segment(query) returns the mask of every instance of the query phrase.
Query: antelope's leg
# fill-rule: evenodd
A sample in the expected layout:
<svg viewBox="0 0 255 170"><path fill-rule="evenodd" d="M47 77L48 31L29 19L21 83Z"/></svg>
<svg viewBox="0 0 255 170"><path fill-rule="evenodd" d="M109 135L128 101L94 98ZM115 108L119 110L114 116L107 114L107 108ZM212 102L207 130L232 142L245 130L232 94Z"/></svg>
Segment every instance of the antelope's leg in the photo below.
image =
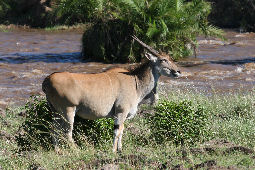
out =
<svg viewBox="0 0 255 170"><path fill-rule="evenodd" d="M157 91L157 84L153 89L151 93L151 99L150 103L151 105L155 105L157 102L159 98Z"/></svg>
<svg viewBox="0 0 255 170"><path fill-rule="evenodd" d="M120 132L118 139L117 148L118 151L121 151L122 147L122 138L124 127L124 123L123 123L119 130Z"/></svg>
<svg viewBox="0 0 255 170"><path fill-rule="evenodd" d="M76 109L75 105L74 107L67 107L66 109L66 113L64 115L65 121L66 121L64 125L64 127L65 133L69 142L74 143L72 136L73 127L75 114Z"/></svg>
<svg viewBox="0 0 255 170"><path fill-rule="evenodd" d="M76 107L68 107L64 109L63 109L57 113L55 113L53 121L54 130L53 131L53 143L55 147L55 150L58 151L58 138L64 133L67 138L69 142L73 143L72 134L74 120L75 112Z"/></svg>
<svg viewBox="0 0 255 170"><path fill-rule="evenodd" d="M113 152L116 152L117 150L120 151L122 147L122 143L121 143L124 127L124 122L120 125L116 125L115 123L114 128L114 135L113 148Z"/></svg>
<svg viewBox="0 0 255 170"><path fill-rule="evenodd" d="M157 91L157 86L155 86L149 94L145 96L145 97L139 104L139 105L144 104L156 105L159 98Z"/></svg>
<svg viewBox="0 0 255 170"><path fill-rule="evenodd" d="M59 137L61 133L60 134L61 130L61 129L63 122L62 116L58 113L56 111L53 115L53 120L52 135L52 141L56 152L60 151L59 150Z"/></svg>
<svg viewBox="0 0 255 170"><path fill-rule="evenodd" d="M115 117L114 126L114 133L113 148L113 152L120 151L122 147L122 143L121 143L124 127L124 122L127 116L127 114L120 114L122 113L118 114L116 118Z"/></svg>

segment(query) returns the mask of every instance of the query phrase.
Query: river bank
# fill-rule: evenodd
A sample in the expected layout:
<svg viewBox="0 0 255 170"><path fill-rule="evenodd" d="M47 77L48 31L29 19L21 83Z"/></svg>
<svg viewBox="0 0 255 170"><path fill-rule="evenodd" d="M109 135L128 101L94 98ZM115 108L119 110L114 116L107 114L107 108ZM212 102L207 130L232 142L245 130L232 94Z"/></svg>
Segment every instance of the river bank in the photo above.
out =
<svg viewBox="0 0 255 170"><path fill-rule="evenodd" d="M255 142L254 130L254 103L255 47L255 33L242 33L231 30L225 30L227 40L223 41L218 39L198 37L199 46L196 57L190 57L177 62L182 72L183 76L177 79L161 78L159 83L160 95L179 105L183 100L190 101L194 110L202 106L207 117L205 125L205 133L198 135L202 140L190 146L182 147L174 145L172 141L160 144L151 139L152 132L147 120L147 116L155 114L155 108L143 107L135 118L126 122L123 138L123 151L115 155L111 151L112 144L110 140L101 143L97 146L92 144L83 133L79 133L75 140L78 146L74 148L65 145L58 154L53 149L48 150L39 145L32 145L39 142L33 138L27 138L33 143L22 143L22 137L28 135L22 128L28 121L28 112L23 108L30 95L44 95L41 89L41 84L44 78L53 72L60 71L87 73L100 72L110 67L127 67L127 64L107 64L85 61L80 58L82 32L72 31L57 31L51 32L43 30L18 29L7 32L0 32L0 128L0 169L96 169L128 169L200 169L254 169L255 163L254 140ZM45 103L30 99L30 103L34 103L34 106L42 106L45 110ZM22 150L27 144L33 146L33 150ZM25 109L31 109L30 113L34 113L34 107L29 106ZM37 114L43 110L37 110ZM33 125L37 127L38 123ZM31 131L37 133L39 131Z"/></svg>
<svg viewBox="0 0 255 170"><path fill-rule="evenodd" d="M80 58L82 31L55 31L51 32L43 30L17 29L7 32L0 32L0 69L1 73L0 82L0 107L5 108L12 105L21 105L27 100L30 95L35 94L42 94L41 88L41 84L44 78L53 72L65 71L87 73L100 72L110 67L120 66L121 67L128 67L124 64L107 64L84 61ZM255 59L255 33L240 33L233 30L225 30L227 41L223 41L213 38L198 37L199 47L197 53L197 57L192 56L177 62L184 76L178 79L171 79L164 77L161 78L160 87L162 91L175 89L182 90L189 89L208 94L213 91L226 94L230 92L243 90L244 91L249 91L253 89L255 83L254 79L255 67L254 63Z"/></svg>

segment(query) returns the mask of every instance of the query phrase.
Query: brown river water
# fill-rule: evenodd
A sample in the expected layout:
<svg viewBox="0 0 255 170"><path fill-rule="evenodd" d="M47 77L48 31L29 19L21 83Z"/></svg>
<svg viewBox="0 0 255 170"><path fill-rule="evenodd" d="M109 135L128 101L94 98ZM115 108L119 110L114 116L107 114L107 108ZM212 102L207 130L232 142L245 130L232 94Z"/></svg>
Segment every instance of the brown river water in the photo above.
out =
<svg viewBox="0 0 255 170"><path fill-rule="evenodd" d="M62 32L32 31L16 30L8 32L0 32L0 108L4 108L11 105L22 105L27 101L30 95L37 94L43 94L41 88L41 84L44 78L51 73L63 71L87 73L98 72L113 66L112 64L106 64L91 62L85 62L80 59L81 43L82 32ZM177 79L172 79L165 77L161 77L160 82L160 87L169 90L179 89L183 90L187 89L210 95L213 92L227 94L234 91L238 91L242 90L248 92L253 89L255 82L254 76L255 74L255 33L241 33L230 30L225 30L227 41L222 41L218 39L198 37L199 47L197 53L197 57L191 57L183 59L177 63L184 75ZM117 66L126 66L118 64Z"/></svg>

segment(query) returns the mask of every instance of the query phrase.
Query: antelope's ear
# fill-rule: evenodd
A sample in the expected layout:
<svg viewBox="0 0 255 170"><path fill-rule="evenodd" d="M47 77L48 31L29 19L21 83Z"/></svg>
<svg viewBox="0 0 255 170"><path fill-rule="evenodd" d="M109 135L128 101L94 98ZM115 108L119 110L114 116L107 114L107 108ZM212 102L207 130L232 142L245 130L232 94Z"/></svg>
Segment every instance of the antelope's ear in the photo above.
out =
<svg viewBox="0 0 255 170"><path fill-rule="evenodd" d="M156 63L158 59L158 57L153 55L153 54L146 52L145 55L145 57L154 63Z"/></svg>

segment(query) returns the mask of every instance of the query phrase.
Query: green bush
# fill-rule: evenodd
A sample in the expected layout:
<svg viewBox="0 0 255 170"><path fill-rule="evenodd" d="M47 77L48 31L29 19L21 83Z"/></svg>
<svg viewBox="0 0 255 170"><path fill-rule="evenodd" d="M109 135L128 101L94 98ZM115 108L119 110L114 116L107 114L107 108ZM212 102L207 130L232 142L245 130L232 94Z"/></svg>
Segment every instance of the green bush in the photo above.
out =
<svg viewBox="0 0 255 170"><path fill-rule="evenodd" d="M53 16L52 16L56 21L54 22L61 24L65 24L70 25L78 23L82 23L86 22L91 21L94 15L97 8L100 4L100 1L98 0L58 0L55 5L54 8Z"/></svg>
<svg viewBox="0 0 255 170"><path fill-rule="evenodd" d="M26 104L24 108L25 116L25 120L21 126L19 131L20 131L19 135L17 136L17 140L19 147L20 145L21 150L27 150L36 149L39 147L50 149L52 145L51 144L51 138L50 131L52 127L52 114L45 98L41 98L40 96L31 96L29 100Z"/></svg>
<svg viewBox="0 0 255 170"><path fill-rule="evenodd" d="M120 62L120 63L131 62L135 62L135 59L132 58L131 51L132 47L130 34L131 36L133 33L133 27L124 22L120 20L109 20L105 21L100 21L84 32L82 40L82 54L85 59L90 59L96 61L103 61L107 63ZM141 54L136 54L139 55Z"/></svg>
<svg viewBox="0 0 255 170"><path fill-rule="evenodd" d="M196 37L200 34L209 35L219 35L222 33L219 30L212 26L207 22L207 18L209 14L211 9L210 4L203 0L193 0L189 2L182 0L143 0L145 1L137 0L116 0L117 8L116 16L129 23L133 26L135 30L135 34L139 37L145 42L171 55L175 59L191 55L193 50L197 45L196 41Z"/></svg>
<svg viewBox="0 0 255 170"><path fill-rule="evenodd" d="M143 41L157 49L172 55L173 58L176 59L187 56L192 54L197 45L196 38L199 34L221 36L221 31L207 23L207 17L210 12L210 4L203 0L193 0L189 2L182 0L112 0L112 11L110 16L114 16L114 18L122 21L126 26L122 24L121 29L119 29L115 36L124 35L125 38L131 35L126 33L133 33ZM131 48L135 45L129 44L129 53L124 54L123 58L130 58L130 55L137 57L136 61L140 61L140 48ZM105 33L105 27L97 27L97 33L103 36L97 41L111 42L113 36L107 36ZM97 46L91 48L87 48L85 52L89 53L91 58L93 57L98 58L92 52L97 50L106 51L109 49L105 48L101 49ZM107 24L107 29L112 30L117 30L115 25ZM91 39L92 35L89 33L84 33L85 39ZM102 53L104 59L107 61L110 56ZM126 39L119 40L118 44L125 43ZM87 47L88 43L83 41L83 47ZM126 28L132 28L133 32L126 31ZM118 57L113 53L113 57ZM133 43L130 40L129 43Z"/></svg>
<svg viewBox="0 0 255 170"><path fill-rule="evenodd" d="M53 113L52 113L48 104L45 98L38 96L31 96L30 100L27 103L24 108L25 116L26 114L25 120L19 129L20 133L16 138L21 150L36 150L40 147L46 149L52 149L52 139L51 135L53 126L52 121L52 117ZM74 128L73 133L77 143L79 144L80 135L86 135L87 140L96 144L96 145L109 140L112 139L113 133L114 121L111 119L87 120L82 119L77 116L75 117Z"/></svg>
<svg viewBox="0 0 255 170"><path fill-rule="evenodd" d="M194 106L191 101L183 101L178 103L167 100L163 100L155 107L156 113L153 115L149 116L149 123L151 127L152 131L152 135L158 143L163 143L167 141L171 141L177 145L194 144L194 143L202 140L206 133L205 126L207 122L207 115L204 108L201 106Z"/></svg>
<svg viewBox="0 0 255 170"><path fill-rule="evenodd" d="M79 139L80 135L83 135L89 140L87 141L91 142L96 145L96 146L106 142L112 141L113 137L114 123L113 119L109 118L104 118L96 120L88 120L80 118L77 116L75 120L74 135L74 139ZM78 143L81 141L77 140Z"/></svg>

